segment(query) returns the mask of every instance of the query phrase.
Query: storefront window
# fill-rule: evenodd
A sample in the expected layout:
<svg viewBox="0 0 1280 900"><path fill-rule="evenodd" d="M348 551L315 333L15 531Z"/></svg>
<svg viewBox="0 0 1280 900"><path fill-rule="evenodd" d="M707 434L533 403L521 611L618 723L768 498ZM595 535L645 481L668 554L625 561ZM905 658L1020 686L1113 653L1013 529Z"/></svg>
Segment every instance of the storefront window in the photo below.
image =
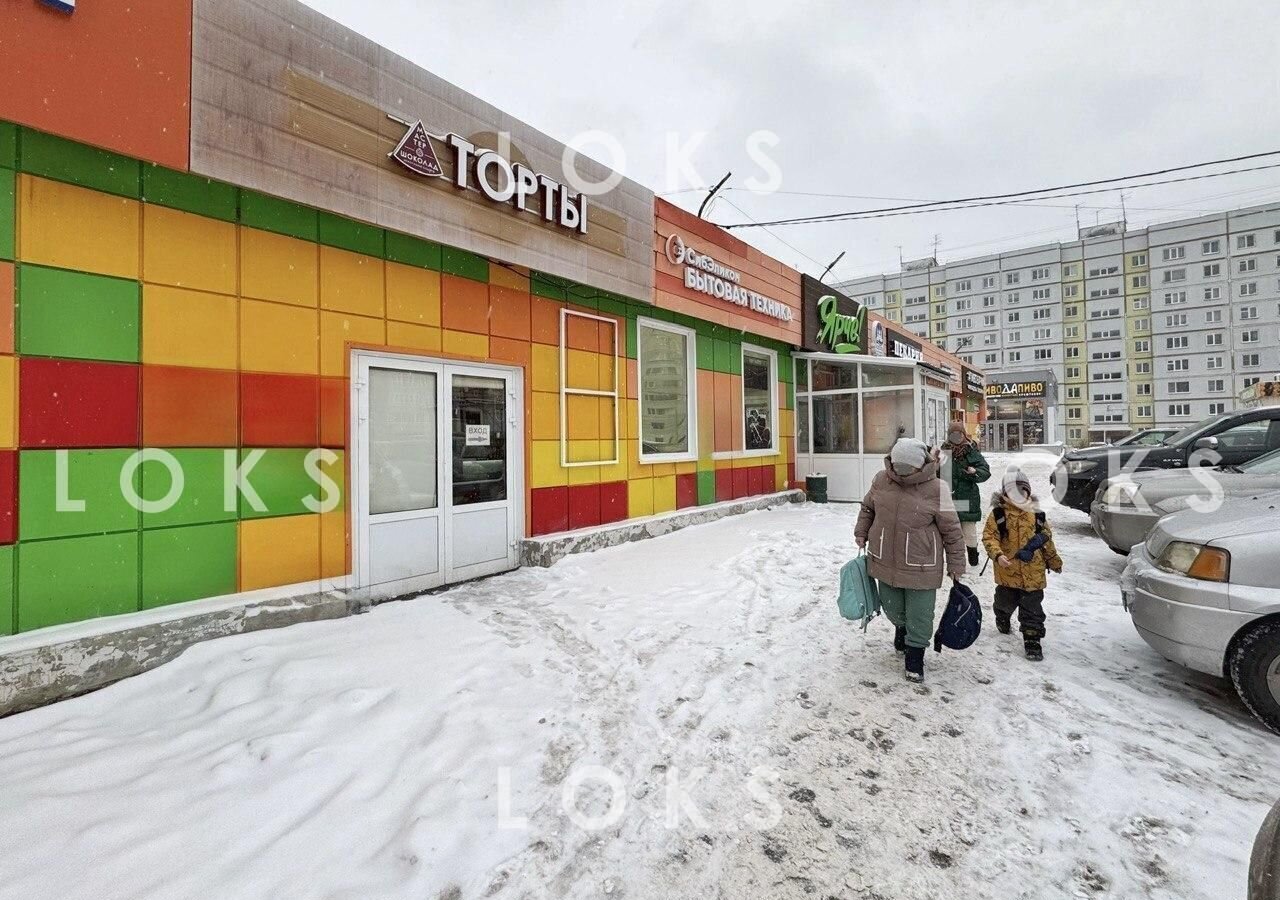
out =
<svg viewBox="0 0 1280 900"><path fill-rule="evenodd" d="M807 359L796 359L794 363L795 382L797 391L808 391L809 387L809 363Z"/></svg>
<svg viewBox="0 0 1280 900"><path fill-rule="evenodd" d="M797 398L796 411L797 453L806 454L810 452L809 441L809 411L810 401L806 398Z"/></svg>
<svg viewBox="0 0 1280 900"><path fill-rule="evenodd" d="M813 409L813 453L857 453L859 429L858 420L857 397L854 393L830 396L816 396L812 397Z"/></svg>
<svg viewBox="0 0 1280 900"><path fill-rule="evenodd" d="M505 383L503 379L455 375L452 379L452 458L453 504L462 505L505 500L507 495L506 398Z"/></svg>
<svg viewBox="0 0 1280 900"><path fill-rule="evenodd" d="M642 458L659 457L693 457L696 452L692 424L695 420L693 386L695 381L693 366L694 332L669 323L640 320L637 325L638 333L639 414Z"/></svg>
<svg viewBox="0 0 1280 900"><path fill-rule="evenodd" d="M904 366L881 366L870 363L863 363L861 367L862 373L862 388L890 387L912 385L914 381L914 368Z"/></svg>
<svg viewBox="0 0 1280 900"><path fill-rule="evenodd" d="M819 391L852 388L857 386L856 364L851 363L843 364L816 361L812 362L813 391Z"/></svg>
<svg viewBox="0 0 1280 900"><path fill-rule="evenodd" d="M748 451L767 453L775 451L776 415L776 355L772 352L743 345L742 358L744 449Z"/></svg>
<svg viewBox="0 0 1280 900"><path fill-rule="evenodd" d="M863 394L864 432L864 447L862 452L868 454L887 454L899 437L916 437L915 414L915 394L913 389L869 393Z"/></svg>
<svg viewBox="0 0 1280 900"><path fill-rule="evenodd" d="M369 374L370 433L369 438L369 512L375 514L431 509L438 507L437 480L437 435L438 417L436 375L432 373L393 369L371 368Z"/></svg>

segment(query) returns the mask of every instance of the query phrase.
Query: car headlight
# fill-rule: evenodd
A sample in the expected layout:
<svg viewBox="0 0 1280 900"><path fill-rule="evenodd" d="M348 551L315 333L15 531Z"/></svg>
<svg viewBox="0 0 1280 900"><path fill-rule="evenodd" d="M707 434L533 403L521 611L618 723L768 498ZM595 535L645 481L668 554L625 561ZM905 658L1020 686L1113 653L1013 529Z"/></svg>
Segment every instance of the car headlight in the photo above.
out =
<svg viewBox="0 0 1280 900"><path fill-rule="evenodd" d="M1070 475L1078 474L1092 470L1098 466L1098 462L1093 460L1067 460L1065 464L1066 471Z"/></svg>
<svg viewBox="0 0 1280 900"><path fill-rule="evenodd" d="M1157 567L1196 579L1218 582L1225 582L1229 581L1230 553L1224 549L1205 546L1188 542L1174 541L1167 545L1156 562Z"/></svg>
<svg viewBox="0 0 1280 900"><path fill-rule="evenodd" d="M1104 504L1112 506L1133 506L1138 492L1138 486L1128 482L1123 482L1109 485L1104 492L1102 499Z"/></svg>

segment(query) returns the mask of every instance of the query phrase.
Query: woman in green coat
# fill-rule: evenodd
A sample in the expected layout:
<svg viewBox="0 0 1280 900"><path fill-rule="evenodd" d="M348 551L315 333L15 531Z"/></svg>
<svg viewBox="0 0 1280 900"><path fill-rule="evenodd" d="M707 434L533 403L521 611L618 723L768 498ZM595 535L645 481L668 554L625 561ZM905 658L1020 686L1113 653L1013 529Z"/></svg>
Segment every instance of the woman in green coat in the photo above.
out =
<svg viewBox="0 0 1280 900"><path fill-rule="evenodd" d="M989 465L961 423L953 423L949 429L947 442L942 445L942 464L941 471L945 472L949 463L951 478L951 494L961 525L967 550L969 565L976 567L979 561L978 546L978 524L983 518L978 484L987 481L991 474Z"/></svg>

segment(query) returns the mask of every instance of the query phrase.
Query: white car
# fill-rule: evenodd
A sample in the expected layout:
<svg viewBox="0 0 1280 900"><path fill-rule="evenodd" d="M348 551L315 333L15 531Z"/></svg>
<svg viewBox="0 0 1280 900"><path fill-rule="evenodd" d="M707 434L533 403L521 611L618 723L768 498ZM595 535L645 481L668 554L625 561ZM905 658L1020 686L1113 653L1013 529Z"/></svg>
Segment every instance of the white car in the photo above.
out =
<svg viewBox="0 0 1280 900"><path fill-rule="evenodd" d="M1245 705L1272 729L1280 733L1280 555L1276 551L1274 535L1280 530L1280 494L1270 494L1254 499L1229 501L1212 514L1189 509L1161 518L1143 544L1134 546L1121 579L1123 601L1140 635L1161 655L1186 667L1232 680Z"/></svg>

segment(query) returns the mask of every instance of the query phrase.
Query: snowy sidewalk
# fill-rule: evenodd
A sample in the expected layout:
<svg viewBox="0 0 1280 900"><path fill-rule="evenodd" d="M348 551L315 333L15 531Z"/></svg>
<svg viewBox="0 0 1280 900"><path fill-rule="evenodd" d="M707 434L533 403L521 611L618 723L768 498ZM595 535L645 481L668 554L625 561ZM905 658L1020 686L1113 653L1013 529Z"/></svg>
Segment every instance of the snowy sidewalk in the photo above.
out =
<svg viewBox="0 0 1280 900"><path fill-rule="evenodd" d="M1215 900L1243 899L1248 845L1280 788L1280 741L1248 717L1225 684L1178 669L1145 647L1118 603L1119 558L1093 536L1084 515L1051 511L1067 574L1050 582L1045 663L1023 660L1019 639L987 631L972 651L928 655L926 687L906 684L882 620L862 639L834 610L835 573L850 554L855 506L792 506L748 515L379 608L365 616L225 639L194 647L171 665L89 696L0 721L0 897L27 900L182 898L714 898L999 898L1144 897ZM612 790L594 766L614 774L622 811L604 828L584 831L584 816L608 817ZM990 572L970 579L990 607Z"/></svg>

